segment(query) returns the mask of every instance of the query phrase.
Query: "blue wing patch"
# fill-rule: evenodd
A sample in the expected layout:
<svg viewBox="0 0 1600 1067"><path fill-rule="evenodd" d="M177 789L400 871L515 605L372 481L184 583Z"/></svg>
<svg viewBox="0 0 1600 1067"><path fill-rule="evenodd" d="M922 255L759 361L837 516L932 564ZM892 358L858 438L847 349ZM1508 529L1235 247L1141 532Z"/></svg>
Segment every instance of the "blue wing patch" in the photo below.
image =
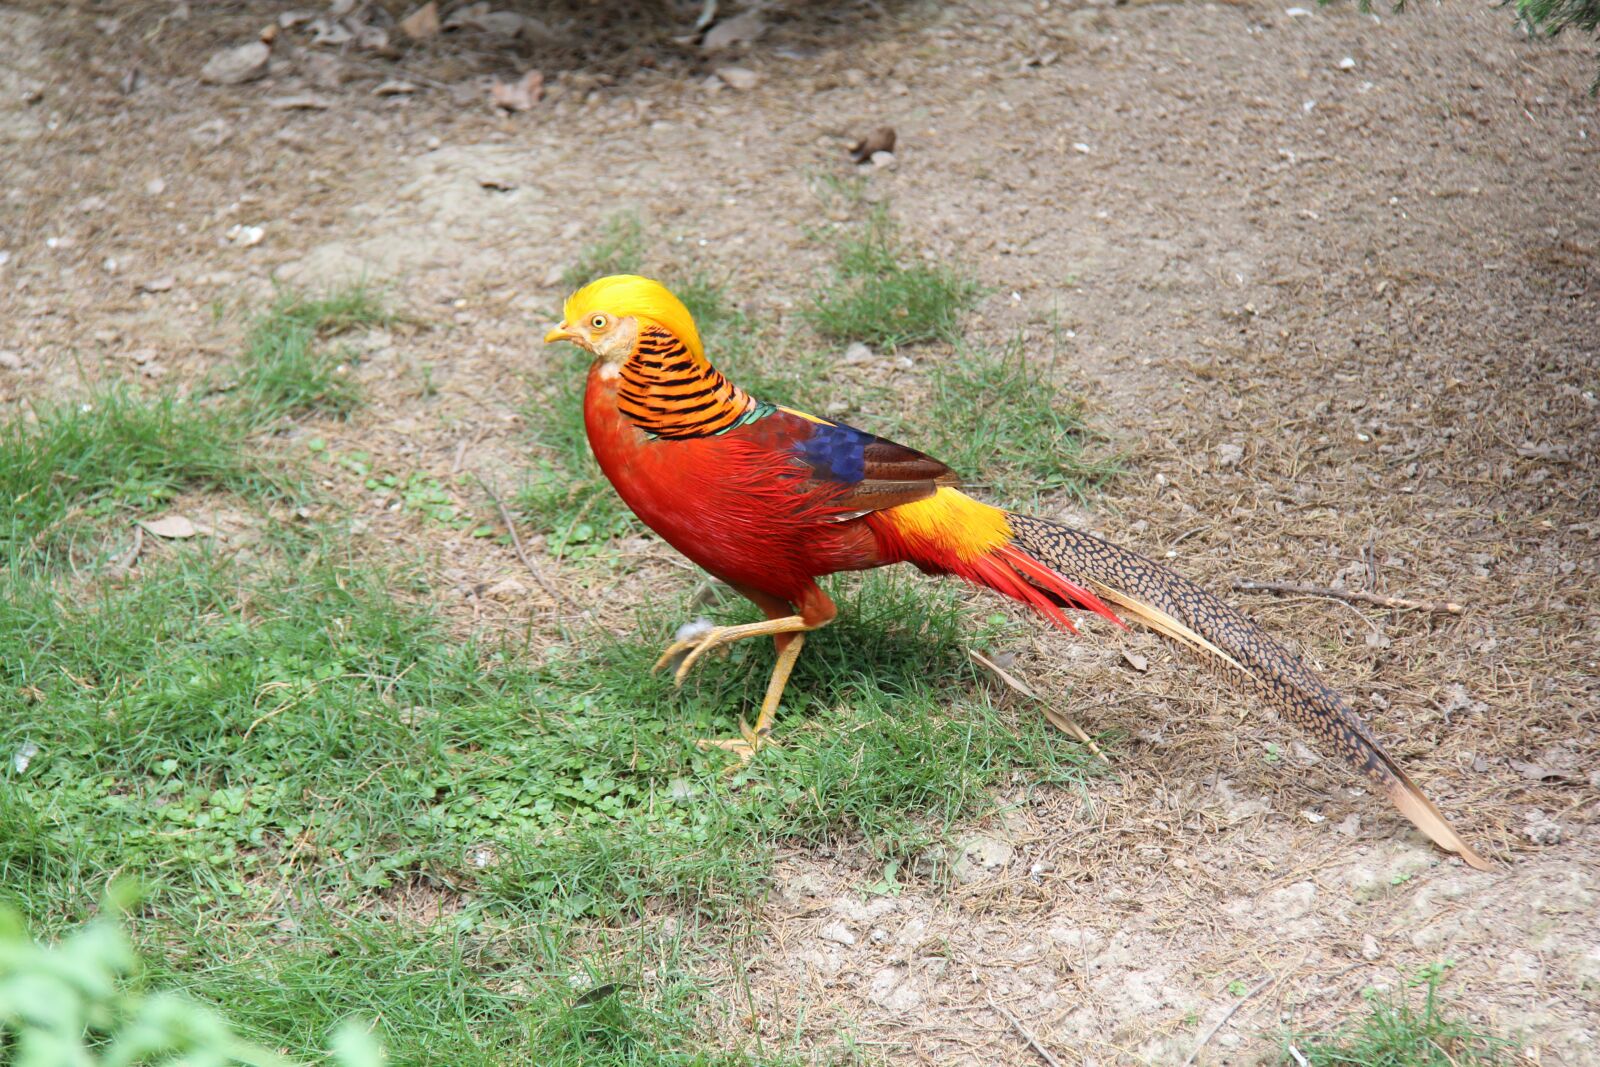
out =
<svg viewBox="0 0 1600 1067"><path fill-rule="evenodd" d="M844 425L816 423L809 437L795 445L795 451L821 478L847 484L859 483L864 477L866 464L865 451L868 444L878 441L877 437Z"/></svg>

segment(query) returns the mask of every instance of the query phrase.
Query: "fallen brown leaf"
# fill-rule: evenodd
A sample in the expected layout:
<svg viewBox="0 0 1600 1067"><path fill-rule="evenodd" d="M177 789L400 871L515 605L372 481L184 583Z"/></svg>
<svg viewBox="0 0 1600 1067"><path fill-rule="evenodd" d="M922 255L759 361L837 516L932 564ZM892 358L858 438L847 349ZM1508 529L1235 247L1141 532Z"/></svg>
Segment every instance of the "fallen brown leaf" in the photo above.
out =
<svg viewBox="0 0 1600 1067"><path fill-rule="evenodd" d="M857 163L865 163L877 152L894 152L897 136L895 129L886 125L875 129L852 145L849 150L852 160Z"/></svg>
<svg viewBox="0 0 1600 1067"><path fill-rule="evenodd" d="M426 40L439 34L441 26L436 0L429 1L399 21L399 29L412 40Z"/></svg>
<svg viewBox="0 0 1600 1067"><path fill-rule="evenodd" d="M542 73L537 70L530 70L515 82L496 82L491 89L491 102L494 106L507 111L525 111L530 109L542 98L544 81Z"/></svg>

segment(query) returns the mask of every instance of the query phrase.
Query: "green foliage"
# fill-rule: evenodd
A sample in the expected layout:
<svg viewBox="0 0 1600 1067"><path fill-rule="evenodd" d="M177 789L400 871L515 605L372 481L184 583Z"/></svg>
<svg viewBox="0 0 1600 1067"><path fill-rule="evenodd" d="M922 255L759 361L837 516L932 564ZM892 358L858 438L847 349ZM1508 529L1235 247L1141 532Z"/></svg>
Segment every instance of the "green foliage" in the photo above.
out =
<svg viewBox="0 0 1600 1067"><path fill-rule="evenodd" d="M730 661L707 663L681 691L648 669L672 626L654 618L640 637L618 642L594 637L532 669L521 652L447 640L418 581L342 559L337 542L273 533L265 571L250 574L193 546L141 569L139 582L67 601L50 582L5 579L0 621L0 894L50 930L75 922L112 873L139 876L159 906L137 927L157 951L148 968L161 983L221 1009L256 1041L293 1048L316 1047L349 1015L382 1020L381 1038L397 1063L767 1063L746 1053L699 1054L703 994L661 983L624 999L617 1018L575 1004L558 965L570 929L637 923L667 906L718 931L765 891L777 842L864 839L904 878L953 823L987 811L1000 784L1076 780L1076 752L1035 721L1018 728L972 694L962 646L969 628L957 592L886 574L842 583L846 619L814 636L785 706L779 745L728 781L726 756L694 746L693 738L732 735L741 701L759 695L773 652L765 640L737 646ZM415 895L457 902L432 926L356 917ZM630 948L630 966L659 968L659 945ZM742 603L727 621L751 617Z"/></svg>
<svg viewBox="0 0 1600 1067"><path fill-rule="evenodd" d="M1507 1062L1512 1043L1485 1033L1466 1022L1447 1016L1439 1004L1439 986L1445 972L1454 964L1449 961L1422 969L1406 983L1407 989L1424 988L1421 1011L1414 1008L1405 990L1389 995L1370 988L1363 993L1368 1006L1367 1016L1330 1033L1297 1035L1289 1042L1300 1052L1300 1062L1316 1067L1481 1067Z"/></svg>
<svg viewBox="0 0 1600 1067"><path fill-rule="evenodd" d="M472 516L463 509L454 496L438 479L418 471L402 474L384 474L367 477L364 482L365 488L376 493L394 497L402 509L419 515L430 523L464 529L473 524Z"/></svg>
<svg viewBox="0 0 1600 1067"><path fill-rule="evenodd" d="M0 909L0 1052L8 1053L3 1062L19 1067L235 1067L294 1067L291 1061L266 1047L241 1038L225 1019L195 1002L169 992L152 992L129 984L140 970L132 945L114 918L96 919L49 947L30 940L17 914ZM385 1059L375 1043L363 1030L347 1024L335 1035L333 1061L341 1067L381 1067Z"/></svg>
<svg viewBox="0 0 1600 1067"><path fill-rule="evenodd" d="M580 559L606 553L613 538L636 532L640 527L601 471L588 446L583 413L583 400L590 357L574 345L551 350L550 371L522 411L532 443L544 453L527 473L511 502L517 513L546 537L545 550L554 557Z"/></svg>
<svg viewBox="0 0 1600 1067"><path fill-rule="evenodd" d="M1065 491L1080 501L1118 471L1114 461L1085 455L1086 447L1093 439L1078 399L1058 393L1051 383L1051 374L1030 363L1023 341L1019 337L999 349L959 342L952 356L938 360L931 373L932 397L921 422L932 452L979 484L988 484L1002 501L1014 507L1050 492Z"/></svg>
<svg viewBox="0 0 1600 1067"><path fill-rule="evenodd" d="M243 429L227 410L199 404L167 393L145 399L132 391L115 387L92 394L83 401L38 408L35 421L15 416L0 425L0 560L45 562L80 543L99 524L160 509L181 492L200 489L219 489L258 494L282 491L280 480L243 454Z"/></svg>
<svg viewBox="0 0 1600 1067"><path fill-rule="evenodd" d="M1530 33L1553 37L1571 28L1600 37L1600 0L1504 0L1514 3L1518 18ZM1590 87L1591 96L1600 94L1600 67L1597 67L1596 76Z"/></svg>
<svg viewBox="0 0 1600 1067"><path fill-rule="evenodd" d="M327 350L325 339L358 327L386 323L389 318L372 291L363 286L355 286L315 298L283 290L271 307L250 323L239 386L240 398L252 417L265 422L283 415L318 413L339 417L348 416L359 403L359 388L343 369L356 358L350 350Z"/></svg>
<svg viewBox="0 0 1600 1067"><path fill-rule="evenodd" d="M955 337L961 313L973 305L979 292L975 281L948 268L907 261L912 254L902 245L885 206L874 205L857 228L834 230L835 260L833 282L813 294L804 318L823 336L838 341L861 341L889 349L906 343Z"/></svg>
<svg viewBox="0 0 1600 1067"><path fill-rule="evenodd" d="M627 211L613 215L603 223L600 234L584 248L574 263L563 272L562 282L569 289L576 289L600 277L615 274L635 274L641 271L644 262L645 234L643 224L636 212Z"/></svg>

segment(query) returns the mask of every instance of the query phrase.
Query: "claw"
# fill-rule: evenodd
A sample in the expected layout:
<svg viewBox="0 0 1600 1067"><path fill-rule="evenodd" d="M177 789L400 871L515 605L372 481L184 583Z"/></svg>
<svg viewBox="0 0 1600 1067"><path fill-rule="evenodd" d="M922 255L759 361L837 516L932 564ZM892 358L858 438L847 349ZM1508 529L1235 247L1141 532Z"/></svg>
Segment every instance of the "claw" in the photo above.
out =
<svg viewBox="0 0 1600 1067"><path fill-rule="evenodd" d="M756 731L741 717L739 724L741 738L701 739L696 742L701 749L714 748L729 752L738 758L738 762L730 771L748 763L758 751L774 744L770 739L768 730Z"/></svg>
<svg viewBox="0 0 1600 1067"><path fill-rule="evenodd" d="M680 687L693 667L705 653L721 648L725 654L729 651L725 643L728 633L734 628L728 627L712 627L689 639L676 641L663 652L652 668L651 673L657 673L676 657L682 655L683 659L676 669L674 679L675 685Z"/></svg>

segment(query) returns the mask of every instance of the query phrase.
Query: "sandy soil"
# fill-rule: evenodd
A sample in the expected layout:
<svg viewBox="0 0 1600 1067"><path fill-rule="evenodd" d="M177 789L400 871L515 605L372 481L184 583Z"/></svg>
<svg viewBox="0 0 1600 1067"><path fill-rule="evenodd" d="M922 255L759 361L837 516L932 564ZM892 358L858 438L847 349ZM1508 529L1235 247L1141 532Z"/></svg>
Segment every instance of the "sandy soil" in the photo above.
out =
<svg viewBox="0 0 1600 1067"><path fill-rule="evenodd" d="M366 337L360 374L374 401L353 423L314 432L463 486L468 473L514 482L522 382L547 366L536 338L559 305L559 271L619 208L640 210L676 263L708 262L754 310L781 319L808 290L824 254L807 236L818 175L850 173L844 143L883 122L901 133L894 164L871 175L912 239L992 286L974 321L980 335L1066 338L1059 373L1089 401L1131 471L1080 520L1223 590L1236 578L1298 581L1466 603L1461 617L1231 593L1327 671L1469 838L1504 866L1485 876L1437 853L1340 767L1149 637L1038 638L1019 666L1092 729L1123 732L1114 774L1080 796L1018 789L1013 812L975 837L969 882L863 902L852 857L791 854L763 918L771 937L747 973L768 1034L801 1032L825 1049L843 1027L896 1063L1017 1064L1179 1062L1238 999L1229 983L1259 987L1197 1057L1218 1065L1270 1058L1285 1020L1316 1026L1357 1009L1360 989L1451 958L1450 997L1487 1025L1521 1034L1530 1063L1600 1063L1600 399L1600 114L1582 41L1526 42L1499 7L1453 4L1396 15L1244 3L1088 7L1043 3L956 4L772 35L711 61L671 61L618 80L569 69L534 110L507 117L487 108L482 78L534 62L488 40L430 42L393 59L309 47L302 31L283 33L267 79L222 89L195 80L211 51L250 40L283 6L249 2L183 16L170 4L0 12L0 402L7 408L107 378L187 383L229 358L246 308L280 281L309 286L363 275L386 281L414 324ZM355 501L370 535L426 556L461 596L448 607L474 626L512 625L547 607L510 551ZM634 581L687 592L696 581L660 544L641 542ZM707 71L729 61L760 75L752 90L707 86ZM229 239L234 225L264 227L253 247ZM1130 670L1119 648L1148 656L1148 672ZM416 92L374 96L392 78Z"/></svg>

